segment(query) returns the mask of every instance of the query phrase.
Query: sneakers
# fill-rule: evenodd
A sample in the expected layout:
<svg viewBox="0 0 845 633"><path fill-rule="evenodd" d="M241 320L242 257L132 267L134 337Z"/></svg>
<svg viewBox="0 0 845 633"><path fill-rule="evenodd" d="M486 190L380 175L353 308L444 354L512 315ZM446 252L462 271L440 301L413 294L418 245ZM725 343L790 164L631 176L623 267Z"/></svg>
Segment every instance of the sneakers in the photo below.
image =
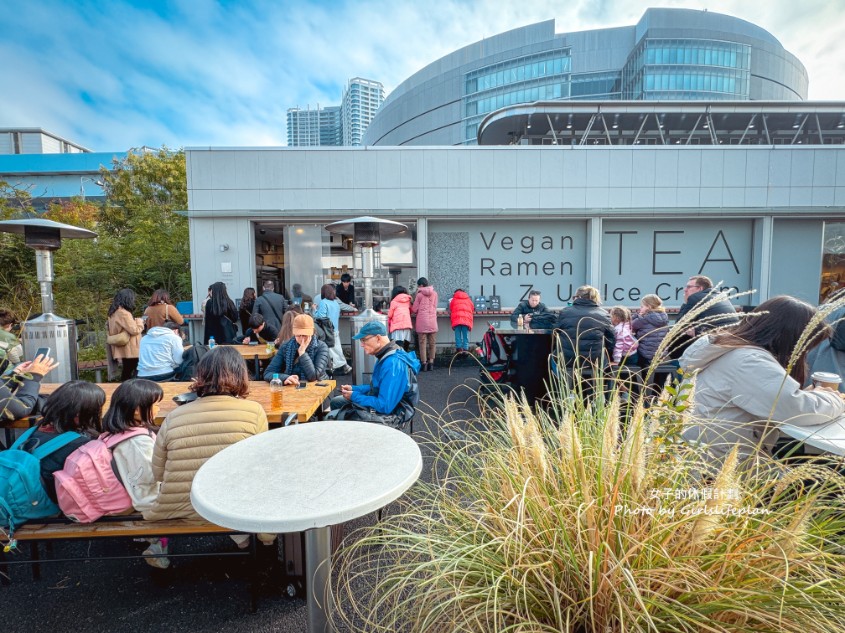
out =
<svg viewBox="0 0 845 633"><path fill-rule="evenodd" d="M165 556L168 552L168 548L167 544L162 544L159 540L151 544L143 553L143 555L148 557L144 559L149 566L160 569L165 569L169 567L171 561Z"/></svg>

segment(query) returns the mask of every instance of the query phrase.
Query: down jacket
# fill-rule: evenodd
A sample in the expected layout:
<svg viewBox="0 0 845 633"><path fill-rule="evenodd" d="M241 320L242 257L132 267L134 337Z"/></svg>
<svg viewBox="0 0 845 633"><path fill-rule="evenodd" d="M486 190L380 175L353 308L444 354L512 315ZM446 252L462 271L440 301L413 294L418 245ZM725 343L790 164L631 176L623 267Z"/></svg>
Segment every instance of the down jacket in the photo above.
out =
<svg viewBox="0 0 845 633"><path fill-rule="evenodd" d="M388 313L389 332L393 332L397 330L412 329L411 312L410 314L412 298L409 294L403 293L398 295L391 301Z"/></svg>
<svg viewBox="0 0 845 633"><path fill-rule="evenodd" d="M603 351L607 362L611 359L615 342L615 331L608 312L594 302L584 298L579 298L574 301L572 306L566 307L560 311L556 328L562 331L559 333L565 364L570 367L579 356L582 360L597 361L602 359Z"/></svg>
<svg viewBox="0 0 845 633"><path fill-rule="evenodd" d="M740 445L739 459L755 456L759 450L771 455L778 434L777 423L786 422L796 426L813 426L823 424L845 413L845 404L836 393L822 391L804 391L768 351L756 346L733 348L710 343L709 337L704 336L691 345L684 353L680 360L681 369L695 375L695 395L692 415L695 422L683 431L683 437L689 441L702 443L715 460L721 463L736 444Z"/></svg>
<svg viewBox="0 0 845 633"><path fill-rule="evenodd" d="M419 333L436 333L438 330L437 315L438 295L432 286L425 286L418 289L411 311L416 315L416 331Z"/></svg>
<svg viewBox="0 0 845 633"><path fill-rule="evenodd" d="M203 397L175 409L167 416L156 438L152 459L152 469L155 479L161 482L158 495L152 507L143 513L145 520L161 520L182 518L200 520L190 501L190 494L193 478L201 466L216 453L239 441L268 429L267 417L261 405L253 401L221 395Z"/></svg>
<svg viewBox="0 0 845 633"><path fill-rule="evenodd" d="M633 315L631 328L638 341L638 352L640 356L649 361L653 359L659 346L668 332L668 316L666 312L656 311L650 311L640 315Z"/></svg>
<svg viewBox="0 0 845 633"><path fill-rule="evenodd" d="M125 330L131 337L127 345L123 346L110 345L112 357L116 360L121 360L125 358L138 358L141 335L144 329L143 320L134 318L131 313L124 308L120 307L107 319L107 331L108 335L115 335Z"/></svg>
<svg viewBox="0 0 845 633"><path fill-rule="evenodd" d="M451 317L451 326L453 329L457 326L462 325L467 326L471 331L473 327L474 302L464 290L457 290L453 296L449 305L449 309Z"/></svg>

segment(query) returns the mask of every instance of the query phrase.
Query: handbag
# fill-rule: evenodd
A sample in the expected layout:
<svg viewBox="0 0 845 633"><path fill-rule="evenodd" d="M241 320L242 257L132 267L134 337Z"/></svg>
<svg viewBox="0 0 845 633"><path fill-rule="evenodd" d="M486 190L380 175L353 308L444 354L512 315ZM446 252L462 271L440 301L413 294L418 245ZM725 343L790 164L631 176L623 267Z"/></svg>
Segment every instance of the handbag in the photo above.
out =
<svg viewBox="0 0 845 633"><path fill-rule="evenodd" d="M131 337L127 331L121 330L119 333L107 336L106 341L107 344L117 347L122 347L128 345Z"/></svg>
<svg viewBox="0 0 845 633"><path fill-rule="evenodd" d="M319 325L322 329L325 336L324 341L329 348L334 347L335 343L335 330L332 321L328 318L319 317L315 319L314 318L315 326Z"/></svg>

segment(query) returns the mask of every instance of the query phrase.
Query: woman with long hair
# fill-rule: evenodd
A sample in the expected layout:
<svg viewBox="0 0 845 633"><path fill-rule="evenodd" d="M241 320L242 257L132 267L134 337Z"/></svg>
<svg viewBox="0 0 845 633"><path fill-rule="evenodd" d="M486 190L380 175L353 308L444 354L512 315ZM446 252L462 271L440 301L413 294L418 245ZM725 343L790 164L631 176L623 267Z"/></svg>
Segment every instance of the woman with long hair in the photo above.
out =
<svg viewBox="0 0 845 633"><path fill-rule="evenodd" d="M244 289L238 312L242 330L241 331L245 334L250 327L249 322L255 303L257 296L255 288L249 287Z"/></svg>
<svg viewBox="0 0 845 633"><path fill-rule="evenodd" d="M136 296L134 291L128 288L124 288L117 292L108 311L107 328L108 339L107 340L112 358L117 361L121 361L122 366L120 378L121 382L132 378L136 370L138 363L140 339L144 329L143 319L132 316L136 305Z"/></svg>
<svg viewBox="0 0 845 633"><path fill-rule="evenodd" d="M183 519L200 519L190 502L191 484L197 471L212 456L235 442L267 430L267 418L261 404L245 398L249 393L249 378L244 358L233 347L217 346L204 355L197 365L196 378L190 389L198 395L197 399L170 412L162 424L156 437L152 458L152 471L156 481L161 483L158 495L152 506L143 513L146 520Z"/></svg>
<svg viewBox="0 0 845 633"><path fill-rule="evenodd" d="M214 337L217 344L233 344L236 333L236 323L238 319L238 312L234 303L228 294L225 283L221 282L216 282L210 286L210 296L206 304L204 341L207 345L210 337Z"/></svg>
<svg viewBox="0 0 845 633"><path fill-rule="evenodd" d="M760 453L771 455L778 435L777 425L781 422L804 426L819 425L845 414L845 403L838 392L821 388L802 389L807 373L807 353L832 333L830 327L822 321L813 321L817 308L790 296L777 296L762 303L731 330L703 337L691 345L680 358L681 370L694 376L695 390L693 413L695 423L683 432L687 440L702 443L717 461L722 461L737 444L741 459L753 458Z"/></svg>
<svg viewBox="0 0 845 633"><path fill-rule="evenodd" d="M178 311L167 290L161 288L154 291L144 311L144 317L146 317L145 329L148 330L154 327L162 327L166 321L172 321L181 326L184 324L184 318Z"/></svg>
<svg viewBox="0 0 845 633"><path fill-rule="evenodd" d="M300 314L304 314L304 312L300 306L292 303L285 312L282 319L282 323L279 335L276 344L279 348L293 338L293 322L296 316Z"/></svg>

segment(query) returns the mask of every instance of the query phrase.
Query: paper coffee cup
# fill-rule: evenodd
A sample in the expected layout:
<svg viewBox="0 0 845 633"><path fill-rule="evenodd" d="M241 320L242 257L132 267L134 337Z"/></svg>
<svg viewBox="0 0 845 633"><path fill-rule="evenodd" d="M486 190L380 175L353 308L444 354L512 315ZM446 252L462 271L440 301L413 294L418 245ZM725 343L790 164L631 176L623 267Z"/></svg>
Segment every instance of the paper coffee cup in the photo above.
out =
<svg viewBox="0 0 845 633"><path fill-rule="evenodd" d="M823 372L819 371L812 374L811 379L815 387L827 387L833 389L838 389L842 381L841 377L838 374L829 372Z"/></svg>

